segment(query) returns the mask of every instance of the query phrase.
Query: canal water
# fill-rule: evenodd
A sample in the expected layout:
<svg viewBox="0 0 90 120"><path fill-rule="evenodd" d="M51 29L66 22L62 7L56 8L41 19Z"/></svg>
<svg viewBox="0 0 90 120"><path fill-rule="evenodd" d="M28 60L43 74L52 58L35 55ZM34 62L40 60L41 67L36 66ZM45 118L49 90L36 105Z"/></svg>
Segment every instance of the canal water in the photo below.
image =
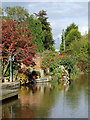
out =
<svg viewBox="0 0 90 120"><path fill-rule="evenodd" d="M88 118L88 78L87 74L80 74L79 77L68 86L64 86L54 82L53 83L49 82L48 83L40 84L40 83L35 85L24 87L26 86L21 86L19 94L18 99L15 99L2 104L2 117L5 118Z"/></svg>

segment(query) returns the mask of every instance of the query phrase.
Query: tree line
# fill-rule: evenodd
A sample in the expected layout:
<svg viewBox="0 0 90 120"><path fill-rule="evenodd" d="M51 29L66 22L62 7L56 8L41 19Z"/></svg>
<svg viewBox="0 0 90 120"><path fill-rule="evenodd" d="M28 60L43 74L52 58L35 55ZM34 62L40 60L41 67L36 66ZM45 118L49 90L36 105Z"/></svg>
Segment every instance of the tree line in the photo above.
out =
<svg viewBox="0 0 90 120"><path fill-rule="evenodd" d="M65 69L69 72L70 72L70 77L71 79L75 79L81 71L82 72L89 72L89 68L88 66L89 62L88 60L90 51L89 44L90 46L88 39L88 34L82 35L81 34L79 30L78 31L78 26L74 23L70 24L65 30L62 30L61 40L62 40L60 47L60 57L57 53L50 51L45 51L47 52L43 54L45 54L41 64L41 67L46 71L47 67L50 71L50 74L54 80L60 81L60 80L62 81L61 75L62 71L60 67L60 65L64 66Z"/></svg>
<svg viewBox="0 0 90 120"><path fill-rule="evenodd" d="M88 35L86 32L85 35L81 35L81 34L78 29L78 26L74 23L73 23L68 26L67 27L64 32L64 39L63 38L63 32L61 38L62 38L62 42L60 47L60 51L63 56L65 54L69 56L70 54L71 56L71 57L77 61L77 66L81 69L79 70L86 72L84 71L88 71L88 62L89 48ZM64 41L65 39L65 51L64 48Z"/></svg>
<svg viewBox="0 0 90 120"><path fill-rule="evenodd" d="M43 10L38 13L34 13L31 15L29 15L28 10L23 7L19 6L14 6L16 7L6 7L2 9L2 43L0 44L2 47L1 46L2 52L1 51L2 56L3 74L4 75L5 75L7 71L7 69L9 69L8 65L9 65L8 57L10 56L14 56L15 58L15 62L14 60L15 66L18 66L18 70L20 68L21 64L22 63L26 65L27 67L32 66L36 65L35 64L33 61L33 57L34 58L36 53L41 52L48 49L48 50L52 50L54 49L53 47L54 41L52 35L50 24L47 20L48 19L46 11Z"/></svg>
<svg viewBox="0 0 90 120"><path fill-rule="evenodd" d="M62 42L60 46L60 54L64 56L61 58L57 57L60 55L56 52L55 51L54 44L54 40L52 36L52 28L50 27L50 23L47 21L48 19L46 11L43 10L38 13L34 13L30 15L28 12L28 10L23 7L19 6L14 6L16 7L6 7L2 9L2 34L2 43L0 43L0 54L2 55L3 75L9 76L9 64L8 57L10 56L14 56L15 58L14 65L13 63L13 68L16 69L20 70L22 72L26 71L25 69L21 69L21 63L25 64L29 69L30 65L32 68L35 64L32 58L34 58L36 54L40 53L43 57L42 61L41 66L44 71L48 71L47 70L48 67L49 69L54 76L58 76L61 71L60 70L59 65L63 65L67 70L70 69L71 69L72 74L76 74L78 72L78 68L82 71L87 71L88 69L88 53L89 49L88 38L88 34L82 36L78 29L78 25L77 25L74 23L70 24L65 30L64 29L61 38ZM65 45L65 50L64 47L64 43ZM65 39L65 44L64 42Z"/></svg>

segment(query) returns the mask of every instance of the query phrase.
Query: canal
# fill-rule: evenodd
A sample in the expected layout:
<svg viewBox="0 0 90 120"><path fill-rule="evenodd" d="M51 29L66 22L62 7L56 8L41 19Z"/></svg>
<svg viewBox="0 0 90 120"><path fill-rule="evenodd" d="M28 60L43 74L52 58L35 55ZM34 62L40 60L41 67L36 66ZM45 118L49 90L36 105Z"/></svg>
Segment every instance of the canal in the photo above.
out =
<svg viewBox="0 0 90 120"><path fill-rule="evenodd" d="M26 86L21 86L19 94L18 99L11 100L4 103L3 102L2 109L2 117L5 118L88 118L88 75L86 74L81 74L76 80L72 82L70 86L68 86L64 87L64 86L57 83L52 82L54 83L48 82L49 83L40 84L40 83L35 85L24 87Z"/></svg>

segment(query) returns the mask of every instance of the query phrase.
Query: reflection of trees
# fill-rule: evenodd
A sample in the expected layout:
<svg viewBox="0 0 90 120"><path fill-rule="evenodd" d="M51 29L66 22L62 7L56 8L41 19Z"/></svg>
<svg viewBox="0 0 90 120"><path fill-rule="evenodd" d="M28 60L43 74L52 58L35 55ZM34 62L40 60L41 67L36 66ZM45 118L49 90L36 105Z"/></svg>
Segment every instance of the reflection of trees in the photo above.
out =
<svg viewBox="0 0 90 120"><path fill-rule="evenodd" d="M12 118L41 118L48 117L50 113L47 111L51 111L52 107L58 102L60 96L61 96L60 100L64 100L63 101L66 106L70 108L64 108L68 110L68 109L73 110L78 108L80 101L82 98L81 94L83 94L88 95L86 93L87 81L87 77L83 75L82 75L77 79L76 83L74 80L72 83L69 87L69 88L66 92L66 88L63 88L62 84L54 83L51 84L53 85L47 84L49 85L43 85L45 84L39 85L38 84L31 86L22 86L20 90L19 97L19 99L11 101L10 102L3 105L3 117L7 117L8 118L12 116L14 117ZM87 96L86 97L85 96L87 102Z"/></svg>
<svg viewBox="0 0 90 120"><path fill-rule="evenodd" d="M6 105L7 106L3 106L2 109L2 117L9 118L10 116L10 114L8 106Z"/></svg>
<svg viewBox="0 0 90 120"><path fill-rule="evenodd" d="M68 102L69 107L71 107L73 109L78 108L78 106L80 103L81 99L83 99L82 95L83 97L84 95L84 101L88 101L88 96L87 98L88 93L88 89L86 89L88 86L87 82L88 84L87 75L81 74L83 75L78 76L80 77L76 79L78 80L72 82L72 85L70 85L69 89L65 95L66 102Z"/></svg>
<svg viewBox="0 0 90 120"><path fill-rule="evenodd" d="M48 116L48 110L50 110L54 103L56 99L55 96L55 91L54 93L55 87L50 86L52 85L48 85L44 86L42 85L40 86L32 86L28 87L22 86L19 94L19 99L11 101L10 101L7 103L3 104L3 118L13 118L11 117L16 118L39 118L37 117L41 118Z"/></svg>
<svg viewBox="0 0 90 120"><path fill-rule="evenodd" d="M28 86L28 88L23 86L22 87L19 95L21 107L22 105L24 109L25 106L32 108L31 109L34 115L33 117L39 118L37 117L40 117L41 118L48 115L48 114L47 110L48 112L49 108L50 110L55 101L55 97L54 97L55 95L52 90L51 87L52 86L46 86L40 85L42 86L34 86L29 88Z"/></svg>
<svg viewBox="0 0 90 120"><path fill-rule="evenodd" d="M79 84L76 85L80 85L81 84L83 86L87 86L88 84L88 74L83 74L79 75L79 78L77 79L77 83Z"/></svg>
<svg viewBox="0 0 90 120"><path fill-rule="evenodd" d="M12 109L15 110L17 107L18 100L12 100L14 101L10 100L10 102L4 103L2 106L2 117L5 118L9 118L13 115L12 114L15 115L13 113L15 112L13 111L12 113Z"/></svg>
<svg viewBox="0 0 90 120"><path fill-rule="evenodd" d="M28 105L24 107L22 106L19 99L16 100L8 102L10 103L3 104L2 109L2 114L3 112L2 117L5 118L33 118L34 116L34 114L31 109Z"/></svg>

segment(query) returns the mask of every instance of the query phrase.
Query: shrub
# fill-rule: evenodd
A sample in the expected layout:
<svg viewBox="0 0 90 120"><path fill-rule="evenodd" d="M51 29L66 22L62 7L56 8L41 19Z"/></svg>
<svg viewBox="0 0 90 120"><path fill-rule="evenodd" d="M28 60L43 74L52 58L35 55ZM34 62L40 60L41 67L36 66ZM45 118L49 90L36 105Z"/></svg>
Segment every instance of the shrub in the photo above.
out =
<svg viewBox="0 0 90 120"><path fill-rule="evenodd" d="M52 51L47 50L47 52L46 50L43 54L43 58L41 63L41 67L44 71L48 71L47 70L48 67L50 69L52 64L54 63L54 60L57 55L57 53Z"/></svg>
<svg viewBox="0 0 90 120"><path fill-rule="evenodd" d="M58 68L52 69L54 70L50 73L53 79L53 80L58 81L60 82L61 78L61 74L62 72L61 68L57 67Z"/></svg>
<svg viewBox="0 0 90 120"><path fill-rule="evenodd" d="M36 71L36 75L39 76L41 76L41 73L38 71Z"/></svg>
<svg viewBox="0 0 90 120"><path fill-rule="evenodd" d="M60 73L62 72L59 67L61 65L63 65L64 66L67 71L68 69L68 73L70 69L72 76L71 74L72 77L70 78L73 78L73 72L76 76L79 70L77 66L76 56L75 58L75 56L71 57L73 56L65 56L61 58L55 58L54 64L52 66L51 70L51 74L57 76L56 75L58 76L57 72L58 73L62 74ZM52 74L52 73L53 73L54 74ZM61 76L59 78L62 76L58 75Z"/></svg>
<svg viewBox="0 0 90 120"><path fill-rule="evenodd" d="M21 82L22 83L24 83L29 80L28 76L26 74L22 73L18 73L17 78L17 80Z"/></svg>

